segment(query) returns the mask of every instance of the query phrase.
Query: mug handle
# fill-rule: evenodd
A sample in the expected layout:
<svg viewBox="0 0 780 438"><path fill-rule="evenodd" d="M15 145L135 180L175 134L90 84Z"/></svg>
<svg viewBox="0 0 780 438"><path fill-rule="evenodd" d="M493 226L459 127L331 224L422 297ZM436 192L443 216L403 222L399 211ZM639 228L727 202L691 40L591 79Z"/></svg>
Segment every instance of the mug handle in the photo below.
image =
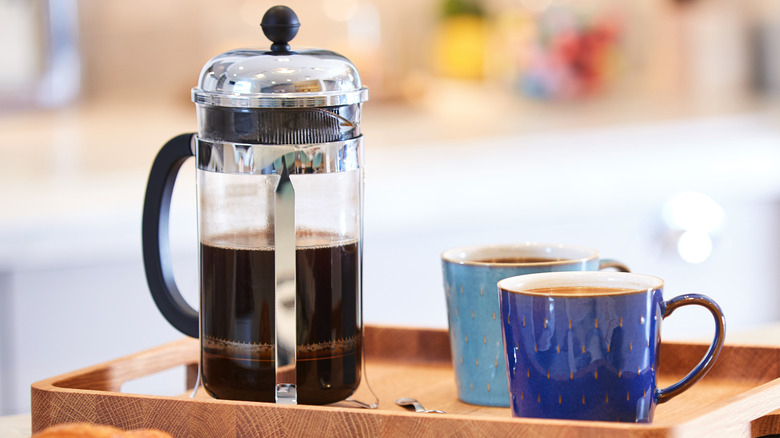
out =
<svg viewBox="0 0 780 438"><path fill-rule="evenodd" d="M718 304L708 297L704 295L696 294L686 294L671 299L662 303L661 307L664 319L670 315L678 308L689 305L699 305L708 309L712 315L715 321L715 335L713 341L705 355L695 368L679 381L663 389L656 389L655 397L658 404L664 403L688 389L697 382L710 370L721 351L725 338L725 319L722 311Z"/></svg>
<svg viewBox="0 0 780 438"><path fill-rule="evenodd" d="M177 173L183 163L194 154L192 143L195 133L181 134L168 141L157 154L151 169L146 191L142 219L142 240L144 264L148 285L155 303L165 318L177 329L186 335L197 338L199 334L199 323L198 312L190 306L182 296L175 283L170 253L169 236L169 215L172 193Z"/></svg>
<svg viewBox="0 0 780 438"><path fill-rule="evenodd" d="M603 269L613 268L617 271L622 272L630 272L630 269L624 264L616 260L612 259L601 259L599 262L599 270L605 270Z"/></svg>

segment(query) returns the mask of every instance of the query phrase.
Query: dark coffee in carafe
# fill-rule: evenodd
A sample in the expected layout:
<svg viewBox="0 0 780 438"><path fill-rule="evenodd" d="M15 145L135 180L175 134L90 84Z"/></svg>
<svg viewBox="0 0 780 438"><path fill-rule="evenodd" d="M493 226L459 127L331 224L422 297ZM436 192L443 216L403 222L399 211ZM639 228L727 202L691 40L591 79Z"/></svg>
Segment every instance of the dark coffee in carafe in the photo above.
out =
<svg viewBox="0 0 780 438"><path fill-rule="evenodd" d="M248 249L220 246L218 237L212 244L201 243L201 307L210 309L202 319L202 370L204 387L213 397L274 402L274 295L275 277L273 248L263 247ZM357 240L333 244L314 236L296 248L296 272L297 376L298 399L300 403L325 404L345 399L357 388L360 378L360 331L357 325L359 280L357 269L359 244ZM259 240L261 236L248 236L237 239L249 244Z"/></svg>

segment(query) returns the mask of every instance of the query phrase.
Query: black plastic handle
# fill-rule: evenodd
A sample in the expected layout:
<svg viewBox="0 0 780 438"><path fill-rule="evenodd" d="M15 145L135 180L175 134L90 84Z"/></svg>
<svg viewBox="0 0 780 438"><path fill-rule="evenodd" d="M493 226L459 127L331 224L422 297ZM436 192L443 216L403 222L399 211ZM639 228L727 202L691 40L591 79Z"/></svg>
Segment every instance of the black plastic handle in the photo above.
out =
<svg viewBox="0 0 780 438"><path fill-rule="evenodd" d="M142 223L142 235L143 255L147 281L154 301L165 318L177 329L186 335L197 338L199 334L199 323L198 312L185 301L175 283L170 255L169 234L169 215L172 193L178 171L184 162L194 154L191 145L194 133L178 135L166 143L158 153L153 163L148 181L144 203Z"/></svg>

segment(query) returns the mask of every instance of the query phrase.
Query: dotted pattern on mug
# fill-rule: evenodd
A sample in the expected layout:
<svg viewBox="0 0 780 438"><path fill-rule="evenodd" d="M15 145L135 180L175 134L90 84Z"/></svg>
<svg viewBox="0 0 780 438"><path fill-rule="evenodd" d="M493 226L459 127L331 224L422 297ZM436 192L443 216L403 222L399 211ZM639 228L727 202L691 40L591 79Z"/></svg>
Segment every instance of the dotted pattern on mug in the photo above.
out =
<svg viewBox="0 0 780 438"><path fill-rule="evenodd" d="M646 301L646 294L625 295L617 297L571 297L564 299L509 294L508 312L516 312L519 325L505 325L507 340L507 361L510 372L513 408L523 416L543 418L599 419L605 421L644 422L651 416L654 405L657 362L656 348L660 341L660 309L649 313Z"/></svg>
<svg viewBox="0 0 780 438"><path fill-rule="evenodd" d="M445 282L445 293L449 295L448 304L449 333L453 356L453 365L456 371L456 384L460 400L470 403L493 406L509 406L509 397L500 321L497 290L486 291L478 282L463 281L452 285Z"/></svg>

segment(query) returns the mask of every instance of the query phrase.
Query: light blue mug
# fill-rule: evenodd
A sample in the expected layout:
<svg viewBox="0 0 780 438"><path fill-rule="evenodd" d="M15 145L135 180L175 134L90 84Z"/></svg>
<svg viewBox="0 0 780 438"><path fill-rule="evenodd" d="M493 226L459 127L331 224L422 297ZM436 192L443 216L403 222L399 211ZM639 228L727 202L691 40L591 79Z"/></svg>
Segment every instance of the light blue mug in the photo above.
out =
<svg viewBox="0 0 780 438"><path fill-rule="evenodd" d="M594 271L608 268L629 271L622 263L609 259L599 259L598 251L588 248L557 244L522 243L516 244L471 246L452 249L441 253L445 294L447 303L450 343L459 399L467 403L488 406L509 407L510 401L503 346L500 311L497 284L502 279L526 274L562 271Z"/></svg>

